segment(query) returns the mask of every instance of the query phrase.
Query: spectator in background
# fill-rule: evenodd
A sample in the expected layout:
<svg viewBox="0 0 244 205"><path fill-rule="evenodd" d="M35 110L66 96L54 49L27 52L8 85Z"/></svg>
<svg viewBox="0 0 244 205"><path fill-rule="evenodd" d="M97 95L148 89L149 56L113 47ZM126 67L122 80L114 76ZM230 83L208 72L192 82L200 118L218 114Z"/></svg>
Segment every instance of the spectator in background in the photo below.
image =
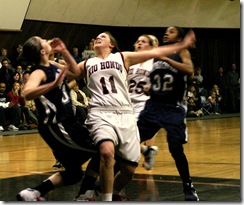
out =
<svg viewBox="0 0 244 205"><path fill-rule="evenodd" d="M6 48L2 48L1 51L0 60L1 64L0 67L2 67L3 66L2 61L2 60L7 59L8 63L10 68L12 69L12 67L10 59L8 57L8 50Z"/></svg>
<svg viewBox="0 0 244 205"><path fill-rule="evenodd" d="M25 100L25 105L28 109L30 122L35 123L33 124L38 125L37 114L37 112L34 100ZM21 87L22 91L25 84L29 78L29 77L31 73L29 71L25 71L23 74L23 84L22 82Z"/></svg>
<svg viewBox="0 0 244 205"><path fill-rule="evenodd" d="M8 96L10 99L10 100L14 105L14 106L18 111L18 113L16 117L17 119L16 125L14 125L20 128L18 129L29 129L32 127L28 124L30 124L30 118L29 114L28 109L25 105L25 100L23 96L22 97L22 92L21 87L19 82L14 82L11 90L9 91Z"/></svg>
<svg viewBox="0 0 244 205"><path fill-rule="evenodd" d="M87 88L86 79L83 77L81 78L77 81L80 89L81 90L85 93L87 98L88 98L88 101L91 97L91 93L89 89Z"/></svg>
<svg viewBox="0 0 244 205"><path fill-rule="evenodd" d="M4 58L1 62L2 66L0 69L0 82L4 82L6 85L6 92L9 92L11 89L11 79L14 73L14 72L11 68L9 64L9 63L8 59Z"/></svg>
<svg viewBox="0 0 244 205"><path fill-rule="evenodd" d="M219 88L217 84L214 84L211 91L210 90L210 94L213 90L216 94L216 101L219 105L219 112L222 113L221 107L222 109L223 105L222 107L223 101L222 92Z"/></svg>
<svg viewBox="0 0 244 205"><path fill-rule="evenodd" d="M240 78L238 73L236 71L236 65L237 64L233 63L229 72L228 70L227 77L227 82L229 94L230 110L230 112L238 112L240 108L238 107L239 105L238 101L240 100L240 81L239 83Z"/></svg>
<svg viewBox="0 0 244 205"><path fill-rule="evenodd" d="M216 98L216 93L215 91L211 91L210 94L210 95L207 99L207 103L210 103L211 105L210 112L211 110L212 114L219 115L220 113L218 112L219 106L219 105Z"/></svg>
<svg viewBox="0 0 244 205"><path fill-rule="evenodd" d="M222 113L226 113L227 111L227 95L228 91L227 86L227 77L222 66L219 66L217 71L217 75L215 77L215 82L214 82L217 86L218 84L219 90L220 88L222 98L222 102L221 102L220 106Z"/></svg>
<svg viewBox="0 0 244 205"><path fill-rule="evenodd" d="M88 59L96 56L94 49L94 39L90 39L92 40L90 41L88 47L87 45L82 53L82 60L86 60Z"/></svg>
<svg viewBox="0 0 244 205"><path fill-rule="evenodd" d="M12 61L13 59L12 66L16 68L20 61L22 61L21 57L22 51L22 45L20 44L18 44L14 50L13 54L13 58Z"/></svg>
<svg viewBox="0 0 244 205"><path fill-rule="evenodd" d="M16 113L14 107L13 109L13 104L10 100L6 92L6 85L4 82L0 82L0 132L1 132L8 129L9 127L9 129L14 131L18 131L18 128L13 125L16 124L14 120L15 120ZM7 122L9 120L10 125L7 129ZM10 117L7 117L8 116Z"/></svg>
<svg viewBox="0 0 244 205"><path fill-rule="evenodd" d="M194 73L192 73L192 74L187 76L187 87L190 87L188 86L194 85L196 89L198 86L197 80L198 79L194 78Z"/></svg>
<svg viewBox="0 0 244 205"><path fill-rule="evenodd" d="M197 87L196 88L198 93L200 93L202 91L203 87L203 76L201 74L201 68L199 67L197 67L195 68L194 77L192 78L196 79Z"/></svg>
<svg viewBox="0 0 244 205"><path fill-rule="evenodd" d="M77 47L73 47L72 51L72 55L75 60L77 64L81 62L82 60L82 59L79 55L79 51Z"/></svg>
<svg viewBox="0 0 244 205"><path fill-rule="evenodd" d="M198 107L196 105L193 97L189 97L187 103L187 117L200 117L204 114L203 113L201 109L198 109Z"/></svg>
<svg viewBox="0 0 244 205"><path fill-rule="evenodd" d="M22 65L18 64L15 69L15 71L19 73L20 77L20 82L22 85L23 81L23 73L24 73Z"/></svg>
<svg viewBox="0 0 244 205"><path fill-rule="evenodd" d="M22 80L19 72L15 71L10 79L10 82L11 88L15 82L17 82L21 84L21 82Z"/></svg>
<svg viewBox="0 0 244 205"><path fill-rule="evenodd" d="M76 119L82 123L83 125L86 119L87 114L88 100L85 93L83 92L79 89L79 85L75 82L75 84L73 88L72 88L70 92L72 104L73 107L75 112Z"/></svg>

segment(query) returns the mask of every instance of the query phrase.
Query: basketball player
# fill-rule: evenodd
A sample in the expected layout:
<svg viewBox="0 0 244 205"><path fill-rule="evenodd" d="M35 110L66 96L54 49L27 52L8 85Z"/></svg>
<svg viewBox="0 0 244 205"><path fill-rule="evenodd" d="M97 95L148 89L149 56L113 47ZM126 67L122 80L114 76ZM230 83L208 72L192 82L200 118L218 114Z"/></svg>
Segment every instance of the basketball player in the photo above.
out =
<svg viewBox="0 0 244 205"><path fill-rule="evenodd" d="M130 98L128 93L127 76L128 68L133 65L145 61L149 59L172 54L173 52L190 46L195 40L194 33L191 31L184 40L178 43L168 46L159 47L151 50L138 52L116 52L117 47L117 42L111 34L107 32L102 33L98 35L94 42L94 48L96 56L80 63L78 65L82 75L86 74L87 86L91 92L91 99L89 102L88 115L85 123L89 130L91 136L95 143L99 147L100 157L100 177L102 196L102 201L112 201L113 185L115 183L114 192L115 194L119 193L131 180L140 159L140 141ZM120 162L120 171L114 178L114 158L115 154L119 157L115 160Z"/></svg>
<svg viewBox="0 0 244 205"><path fill-rule="evenodd" d="M145 103L149 98L149 95L147 91L150 86L150 81L149 77L152 69L153 63L153 58L135 65L132 65L129 69L127 78L129 86L129 92L132 103L135 116L137 120L141 111L144 109ZM145 145L141 145L141 151L144 156L144 160L143 165L148 171L152 168L155 162L154 158L158 151L158 147L153 145L155 141L150 139L151 142L148 141ZM143 34L139 37L134 45L135 47L135 51L138 52L153 49L153 47L158 47L158 41L156 37L152 35ZM152 146L144 146L146 145L150 145Z"/></svg>
<svg viewBox="0 0 244 205"><path fill-rule="evenodd" d="M150 82L149 75L152 68L153 63L153 59L149 59L148 61L137 64L130 67L128 73L127 77L129 90L130 100L131 98L134 114L137 120L139 115L141 111L144 107L146 101L150 97L144 92L144 88L148 87ZM92 176L97 176L93 174L90 176L91 169L89 169L90 163L88 165L88 169L83 179L81 187L78 194L75 198L76 201L85 201L94 200L94 186L95 180ZM144 34L139 37L134 45L135 47L135 51L149 50L153 48L158 46L157 41L158 43L156 36L148 35ZM149 170L151 169L154 163L154 158L157 153L158 147L154 146L149 148L146 146L142 145L140 150L144 153L149 153L145 156L146 160L144 163L144 167ZM116 174L119 170L116 163L114 174ZM118 194L115 198L115 193L113 196L114 200L116 198L120 201ZM98 181L95 188L99 188L97 185L101 185ZM124 201L127 198L123 198ZM122 196L119 197L122 198Z"/></svg>
<svg viewBox="0 0 244 205"><path fill-rule="evenodd" d="M75 119L70 96L70 89L68 88L67 79L71 80L80 75L80 71L77 67L76 63L64 44L60 39L56 38L49 44L46 40L36 36L29 38L25 43L24 42L22 55L26 60L35 64L35 67L24 87L24 95L27 100L35 100L36 107L38 111L38 130L41 136L52 150L54 155L63 165L65 169L54 174L37 186L23 190L17 195L17 200L22 201L40 201L44 200L43 196L55 188L62 185L66 186L74 184L80 181L83 174L81 168L82 165L93 156L98 155L97 149L89 144L89 134L87 129ZM67 64L63 65L53 61L49 61L49 54L52 49L57 52L58 52L64 57Z"/></svg>
<svg viewBox="0 0 244 205"><path fill-rule="evenodd" d="M186 123L185 117L187 113L181 104L186 87L186 82L185 80L187 75L191 75L194 71L194 69L190 53L186 48L173 53L168 57L163 56L156 59L154 61L153 69L150 75L151 86L150 93L150 98L146 103L144 110L140 114L138 122L138 127L140 132L140 136L142 141L150 139L158 132L160 128L165 128L167 132L167 139L170 152L175 161L175 162L183 183L183 189L186 201L198 201L199 199L191 180L188 166L188 162L183 150L183 144L187 142ZM184 32L182 28L178 27L168 27L162 40L165 45L176 45L184 39Z"/></svg>

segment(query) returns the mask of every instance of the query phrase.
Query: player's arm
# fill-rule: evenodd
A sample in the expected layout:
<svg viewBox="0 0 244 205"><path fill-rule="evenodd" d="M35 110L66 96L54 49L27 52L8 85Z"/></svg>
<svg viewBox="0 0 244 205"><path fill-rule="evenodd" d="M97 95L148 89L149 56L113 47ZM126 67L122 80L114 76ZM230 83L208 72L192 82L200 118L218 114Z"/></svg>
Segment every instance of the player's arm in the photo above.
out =
<svg viewBox="0 0 244 205"><path fill-rule="evenodd" d="M132 65L137 64L143 62L152 58L158 58L162 56L168 56L173 54L174 52L179 51L180 51L185 48L191 47L195 42L195 35L193 31L191 29L187 34L183 41L169 45L162 46L155 48L151 50L144 51L138 52L123 52L124 59L126 68L128 68Z"/></svg>
<svg viewBox="0 0 244 205"><path fill-rule="evenodd" d="M170 65L183 73L190 75L192 75L194 71L194 68L193 63L191 59L191 55L189 51L190 50L184 49L180 51L180 57L182 62L175 61L167 57L160 57L160 59L161 59L170 64Z"/></svg>
<svg viewBox="0 0 244 205"><path fill-rule="evenodd" d="M34 71L33 71L30 76L28 80L24 86L23 91L23 96L24 96L26 100L31 100L35 99L48 92L54 88L62 84L64 78L66 73L66 70L62 70L58 77L52 82L44 84L41 84L41 83L46 81L46 75L43 70L38 69Z"/></svg>

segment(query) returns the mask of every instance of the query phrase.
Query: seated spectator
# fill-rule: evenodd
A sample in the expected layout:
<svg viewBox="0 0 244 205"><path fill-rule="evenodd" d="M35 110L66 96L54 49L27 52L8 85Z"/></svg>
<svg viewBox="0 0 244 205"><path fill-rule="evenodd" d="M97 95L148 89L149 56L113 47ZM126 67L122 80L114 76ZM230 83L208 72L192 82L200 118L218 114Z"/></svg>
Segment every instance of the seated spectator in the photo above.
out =
<svg viewBox="0 0 244 205"><path fill-rule="evenodd" d="M215 91L211 91L210 94L210 95L207 99L207 103L210 103L211 105L211 109L209 110L211 110L213 114L217 115L221 114L218 112L219 106L219 105L216 98L216 93Z"/></svg>
<svg viewBox="0 0 244 205"><path fill-rule="evenodd" d="M88 99L87 98L84 92L82 92L79 88L78 84L76 83L73 88L72 88L70 92L72 103L72 104L74 108L75 115L77 119L78 120L83 124L86 118L87 114Z"/></svg>
<svg viewBox="0 0 244 205"><path fill-rule="evenodd" d="M21 85L22 78L21 80L21 76L19 72L15 71L11 77L10 80L10 84L12 88L12 85L16 82L20 83Z"/></svg>
<svg viewBox="0 0 244 205"><path fill-rule="evenodd" d="M11 102L6 92L6 85L4 82L0 82L0 131L8 130L17 131L19 130L18 125L18 120L17 115L18 111L14 106L13 102Z"/></svg>
<svg viewBox="0 0 244 205"><path fill-rule="evenodd" d="M80 89L81 90L85 93L87 98L88 98L88 101L91 97L91 93L89 89L87 87L85 78L80 78L78 82L78 85Z"/></svg>
<svg viewBox="0 0 244 205"><path fill-rule="evenodd" d="M186 92L187 101L190 97L193 98L194 102L199 109L200 107L200 100L199 95L196 89L194 84L192 84L188 86L187 89L187 94Z"/></svg>
<svg viewBox="0 0 244 205"><path fill-rule="evenodd" d="M190 96L187 102L187 117L201 117L203 114L202 110L200 108L199 110L195 103L193 98L191 97Z"/></svg>
<svg viewBox="0 0 244 205"><path fill-rule="evenodd" d="M29 129L32 127L28 124L30 124L30 118L28 109L25 105L25 100L23 96L22 97L22 92L20 84L21 83L15 82L12 87L8 94L9 97L11 102L13 103L15 108L19 110L18 111L17 117L18 121L17 123L19 128L22 129Z"/></svg>
<svg viewBox="0 0 244 205"><path fill-rule="evenodd" d="M25 102L25 106L28 108L30 119L29 117L30 121L30 122L34 123L36 126L38 123L37 116L37 112L35 104L35 101L33 100L25 100L26 104ZM29 78L30 74L30 72L26 71L23 74L23 83L21 85L21 89L23 89L23 87Z"/></svg>
<svg viewBox="0 0 244 205"><path fill-rule="evenodd" d="M214 84L211 91L214 91L216 94L216 101L219 105L219 111L223 106L222 107L223 102L222 91L220 89L217 84Z"/></svg>
<svg viewBox="0 0 244 205"><path fill-rule="evenodd" d="M20 83L22 83L23 79L23 71L24 73L22 65L17 65L15 71L19 73L20 75Z"/></svg>
<svg viewBox="0 0 244 205"><path fill-rule="evenodd" d="M37 112L34 100L26 100L25 106L28 108L29 115L28 113L29 117L29 123L34 123L32 124L38 125L37 114Z"/></svg>
<svg viewBox="0 0 244 205"><path fill-rule="evenodd" d="M88 59L96 56L95 52L93 46L94 48L94 39L90 39L92 40L90 41L88 47L87 45L82 53L82 60L86 60Z"/></svg>

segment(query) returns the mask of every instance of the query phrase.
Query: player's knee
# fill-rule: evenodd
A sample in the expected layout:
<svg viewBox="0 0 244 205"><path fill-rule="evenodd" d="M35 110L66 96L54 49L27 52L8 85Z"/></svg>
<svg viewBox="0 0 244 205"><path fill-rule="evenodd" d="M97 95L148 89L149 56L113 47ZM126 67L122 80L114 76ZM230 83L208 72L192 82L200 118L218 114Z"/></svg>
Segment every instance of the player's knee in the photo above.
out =
<svg viewBox="0 0 244 205"><path fill-rule="evenodd" d="M105 163L109 163L109 162L113 161L114 157L114 145L112 141L105 141L101 143L99 147L100 151L101 162Z"/></svg>

